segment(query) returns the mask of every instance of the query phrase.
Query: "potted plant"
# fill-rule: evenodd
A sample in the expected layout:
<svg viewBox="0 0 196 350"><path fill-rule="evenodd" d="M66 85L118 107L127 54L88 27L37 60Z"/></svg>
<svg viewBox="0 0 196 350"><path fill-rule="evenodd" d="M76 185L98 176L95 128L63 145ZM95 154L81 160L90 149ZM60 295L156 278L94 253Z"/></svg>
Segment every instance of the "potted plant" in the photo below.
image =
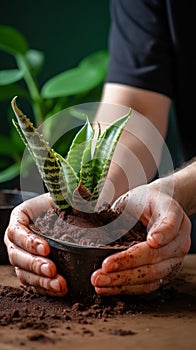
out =
<svg viewBox="0 0 196 350"><path fill-rule="evenodd" d="M8 58L14 58L15 65L0 71L0 103L7 103L16 94L21 95L21 103L32 113L32 117L36 126L37 127L47 120L44 124L45 132L49 139L55 125L51 125L52 120L50 116L73 104L99 99L102 84L104 80L107 68L108 55L106 51L102 51L96 52L86 57L75 67L52 77L41 86L38 82L40 73L44 68L44 53L31 48L26 38L17 29L10 26L0 25L0 48ZM21 182L20 174L21 162L24 151L24 145L17 133L15 128L12 127L11 120L13 117L13 111L9 107L6 113L6 121L9 127L8 134L0 132L0 155L1 159L0 166L0 184L2 190L0 194L0 215L1 221L0 244L0 264L9 262L6 249L3 240L4 233L9 221L9 217L12 209L24 199L31 198L33 194L35 186L28 179L28 174L35 172L30 157L23 166L23 183L27 178L25 192L20 192ZM39 192L39 186L36 186L36 192ZM67 143L69 135L66 135ZM71 121L67 120L67 124Z"/></svg>
<svg viewBox="0 0 196 350"><path fill-rule="evenodd" d="M65 158L50 147L46 140L17 106L15 97L11 103L17 119L13 121L20 136L27 147L37 165L42 178L55 204L55 208L51 208L46 213L42 213L30 227L37 234L45 238L51 247L51 256L59 271L67 278L69 289L69 295L72 301L91 298L94 292L90 282L90 275L99 266L104 258L114 252L125 249L136 241L145 240L146 232L140 227L140 233L130 227L130 223L125 214L114 212L107 203L97 209L97 202L108 172L113 154L118 140L131 115L131 110L125 115L117 119L102 132L100 126L96 140L94 140L94 130L87 116L84 124L75 136Z"/></svg>
<svg viewBox="0 0 196 350"><path fill-rule="evenodd" d="M15 64L14 68L0 70L0 102L10 101L15 94L21 96L21 104L30 111L36 127L43 123L47 118L48 122L44 124L49 139L52 131L49 117L59 112L59 111L72 105L98 100L100 96L102 85L104 81L107 69L108 55L107 51L98 51L86 57L75 67L52 77L41 86L39 83L39 74L44 68L44 53L37 50L32 49L24 35L14 28L9 26L0 25L0 48L5 54L14 58ZM0 133L0 154L1 158L0 171L0 184L8 183L19 177L21 160L24 150L24 146L15 129L10 126L8 135ZM13 116L13 111L8 109L6 118L10 123ZM19 183L14 183L14 187L20 187ZM29 168L29 162L26 168L26 173Z"/></svg>

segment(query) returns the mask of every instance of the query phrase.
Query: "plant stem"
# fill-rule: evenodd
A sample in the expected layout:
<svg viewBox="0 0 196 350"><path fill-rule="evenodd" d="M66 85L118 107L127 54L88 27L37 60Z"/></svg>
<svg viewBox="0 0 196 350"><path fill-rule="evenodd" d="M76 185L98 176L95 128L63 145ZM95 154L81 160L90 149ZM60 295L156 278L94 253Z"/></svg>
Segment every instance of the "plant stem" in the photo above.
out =
<svg viewBox="0 0 196 350"><path fill-rule="evenodd" d="M16 59L17 61L18 67L23 71L24 75L23 77L28 87L30 95L32 99L32 105L34 113L36 124L38 126L42 123L44 118L43 117L42 107L43 101L41 97L36 83L29 69L28 63L23 55L17 55Z"/></svg>

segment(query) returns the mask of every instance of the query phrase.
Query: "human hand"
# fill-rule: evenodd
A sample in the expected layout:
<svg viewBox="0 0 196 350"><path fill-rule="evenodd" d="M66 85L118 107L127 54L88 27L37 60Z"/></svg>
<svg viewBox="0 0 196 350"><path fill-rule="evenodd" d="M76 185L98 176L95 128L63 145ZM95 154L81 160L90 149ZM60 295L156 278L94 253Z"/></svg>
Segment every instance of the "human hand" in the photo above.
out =
<svg viewBox="0 0 196 350"><path fill-rule="evenodd" d="M50 253L50 248L47 242L43 239L32 233L28 228L29 223L39 214L43 211L46 211L49 207L53 206L53 202L48 194L42 195L26 201L14 208L11 214L10 221L5 233L4 239L7 249L10 262L15 268L16 274L20 281L24 284L33 286L38 293L58 296L64 296L67 292L67 284L65 280L61 275L57 274L56 267L54 263L46 257Z"/></svg>
<svg viewBox="0 0 196 350"><path fill-rule="evenodd" d="M101 295L132 294L143 294L152 292L159 288L162 282L170 280L175 277L180 269L183 260L190 247L190 238L191 224L189 219L181 207L171 196L166 193L161 192L159 187L155 182L149 185L144 185L136 188L121 197L114 203L113 208L120 211L125 210L127 214L133 216L133 212L139 218L147 228L148 232L146 241L135 245L126 250L108 257L103 262L101 268L93 273L91 277L91 281L97 293Z"/></svg>

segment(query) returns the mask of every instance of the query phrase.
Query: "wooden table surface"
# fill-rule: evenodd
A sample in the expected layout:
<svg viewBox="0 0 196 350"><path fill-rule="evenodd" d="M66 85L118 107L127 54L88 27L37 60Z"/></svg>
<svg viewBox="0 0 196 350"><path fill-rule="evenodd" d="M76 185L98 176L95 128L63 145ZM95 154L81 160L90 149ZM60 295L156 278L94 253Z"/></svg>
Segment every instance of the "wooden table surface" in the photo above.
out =
<svg viewBox="0 0 196 350"><path fill-rule="evenodd" d="M126 350L130 349L135 350L163 350L182 350L180 349L192 350L196 350L196 254L194 255L187 255L184 261L182 272L179 279L183 280L184 283L175 284L176 293L178 293L177 306L167 305L158 312L153 311L151 306L151 312L141 314L116 316L105 323L99 319L93 321L92 325L88 325L89 331L85 334L81 331L84 325L76 324L72 325L74 332L67 332L63 330L63 325L60 329L44 331L46 336L44 342L41 338L35 342L29 338L29 333L28 329L19 329L13 326L0 327L0 350L17 350L22 349L29 350L40 349L38 350L52 349L59 350L64 349L79 350L83 349L88 350L108 349L117 350ZM19 287L20 283L16 277L12 266L2 265L0 268L0 284L10 286ZM135 335L124 336L116 334L114 331L120 328L126 330L132 330ZM101 327L104 331L100 332Z"/></svg>

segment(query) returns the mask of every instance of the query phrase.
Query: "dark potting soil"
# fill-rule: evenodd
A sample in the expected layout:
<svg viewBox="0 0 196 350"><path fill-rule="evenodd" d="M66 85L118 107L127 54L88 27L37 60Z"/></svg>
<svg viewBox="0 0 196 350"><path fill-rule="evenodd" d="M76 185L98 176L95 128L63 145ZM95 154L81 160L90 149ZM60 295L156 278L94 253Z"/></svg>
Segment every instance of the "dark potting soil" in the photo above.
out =
<svg viewBox="0 0 196 350"><path fill-rule="evenodd" d="M101 319L105 322L110 319L119 315L128 315L132 316L138 314L152 314L155 318L158 314L167 317L172 313L179 314L179 318L185 313L189 311L196 312L196 301L194 296L183 294L178 291L182 286L188 283L185 278L180 277L173 280L171 284L161 286L159 290L148 295L128 296L102 297L96 296L91 304L86 305L78 302L71 305L66 297L60 298L40 295L35 293L33 288L24 286L17 288L9 286L0 286L0 327L5 326L14 325L21 329L35 329L44 330L53 327L57 327L62 323L69 327L72 322L75 322L86 325L93 323L95 319ZM123 331L119 330L119 335L123 335Z"/></svg>
<svg viewBox="0 0 196 350"><path fill-rule="evenodd" d="M66 210L60 210L57 208L52 208L41 214L32 226L45 235L60 240L87 246L105 246L107 241L107 245L114 246L123 246L127 247L140 242L146 240L146 227L139 221L130 229L130 218L127 217L126 214L114 212L106 203L105 206L98 212L87 213L78 211L74 212L70 209Z"/></svg>

